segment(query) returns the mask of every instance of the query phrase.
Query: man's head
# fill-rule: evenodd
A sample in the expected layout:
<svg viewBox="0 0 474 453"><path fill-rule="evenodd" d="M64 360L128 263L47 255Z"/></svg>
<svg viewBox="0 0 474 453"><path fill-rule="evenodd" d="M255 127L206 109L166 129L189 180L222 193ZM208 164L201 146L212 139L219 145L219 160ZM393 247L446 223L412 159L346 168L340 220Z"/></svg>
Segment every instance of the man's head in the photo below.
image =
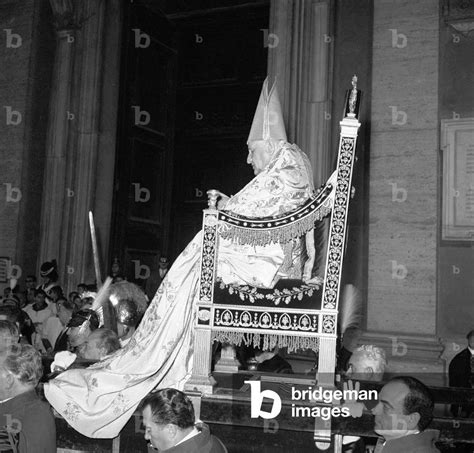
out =
<svg viewBox="0 0 474 453"><path fill-rule="evenodd" d="M83 306L84 305L82 299L78 293L75 297L74 295L73 303L75 307L76 310L80 310Z"/></svg>
<svg viewBox="0 0 474 453"><path fill-rule="evenodd" d="M28 288L27 291L27 303L29 304L33 304L35 301L35 288Z"/></svg>
<svg viewBox="0 0 474 453"><path fill-rule="evenodd" d="M20 336L19 328L16 323L6 320L0 320L0 350L2 350L9 347L13 344L17 344L19 342Z"/></svg>
<svg viewBox="0 0 474 453"><path fill-rule="evenodd" d="M247 159L247 163L252 165L255 175L256 175L263 171L268 164L269 164L277 146L277 141L270 139L266 140L255 140L248 143L248 147L249 153Z"/></svg>
<svg viewBox="0 0 474 453"><path fill-rule="evenodd" d="M42 376L43 368L40 354L35 348L30 345L22 344L18 344L10 346L4 350L0 351L0 400L8 399L35 388Z"/></svg>
<svg viewBox="0 0 474 453"><path fill-rule="evenodd" d="M140 407L143 417L143 423L145 427L145 439L150 441L152 446L160 450L166 450L174 446L193 430L195 419L194 409L191 401L183 392L170 388L166 388L150 394L141 402Z"/></svg>
<svg viewBox="0 0 474 453"><path fill-rule="evenodd" d="M20 327L20 325L22 321L22 311L17 307L9 305L3 305L5 306L0 306L0 320L5 320L13 323Z"/></svg>
<svg viewBox="0 0 474 453"><path fill-rule="evenodd" d="M120 349L120 343L116 333L109 329L101 328L91 333L87 339L81 353L81 357L91 360L100 360Z"/></svg>
<svg viewBox="0 0 474 453"><path fill-rule="evenodd" d="M474 349L474 330L471 330L467 335L466 337L468 341L468 346L472 349Z"/></svg>
<svg viewBox="0 0 474 453"><path fill-rule="evenodd" d="M67 326L69 327L68 336L68 340L71 348L80 354L84 344L91 333L99 327L99 317L93 310L87 309L81 309L73 315Z"/></svg>
<svg viewBox="0 0 474 453"><path fill-rule="evenodd" d="M50 295L53 302L57 302L59 298L63 297L63 294L62 289L60 286L56 286L50 289Z"/></svg>
<svg viewBox="0 0 474 453"><path fill-rule="evenodd" d="M115 276L119 274L121 270L119 260L118 262L118 258L114 258L113 262L111 266L111 272L112 276Z"/></svg>
<svg viewBox="0 0 474 453"><path fill-rule="evenodd" d="M382 349L372 345L362 345L353 352L348 362L348 368L346 372L346 376L358 380L377 381L381 381L387 365L385 351Z"/></svg>
<svg viewBox="0 0 474 453"><path fill-rule="evenodd" d="M380 391L378 404L371 412L375 415L375 425L374 430L386 439L398 438L407 435L409 431L422 431L426 429L430 423L433 417L434 402L430 392L424 384L415 378L402 376L394 378L384 385Z"/></svg>
<svg viewBox="0 0 474 453"><path fill-rule="evenodd" d="M77 285L77 292L81 295L88 290L88 285L84 283L81 283Z"/></svg>
<svg viewBox="0 0 474 453"><path fill-rule="evenodd" d="M8 298L4 299L3 304L5 306L10 306L20 308L21 303L20 300L17 295L11 294Z"/></svg>
<svg viewBox="0 0 474 453"><path fill-rule="evenodd" d="M36 289L38 290L35 290L35 304L38 306L42 306L46 305L46 298L47 296L44 290L40 289Z"/></svg>
<svg viewBox="0 0 474 453"><path fill-rule="evenodd" d="M169 267L169 262L168 258L164 257L160 257L159 262L159 268L162 269L168 269Z"/></svg>
<svg viewBox="0 0 474 453"><path fill-rule="evenodd" d="M32 289L36 288L37 282L36 276L34 275L27 275L26 277L26 281L25 285L27 289Z"/></svg>

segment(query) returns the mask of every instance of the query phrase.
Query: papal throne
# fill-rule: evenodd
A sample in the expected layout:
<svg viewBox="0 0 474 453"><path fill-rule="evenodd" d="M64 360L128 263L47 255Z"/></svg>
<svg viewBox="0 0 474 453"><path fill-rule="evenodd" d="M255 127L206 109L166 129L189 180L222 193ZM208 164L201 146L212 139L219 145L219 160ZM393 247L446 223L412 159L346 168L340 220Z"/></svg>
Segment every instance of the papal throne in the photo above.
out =
<svg viewBox="0 0 474 453"><path fill-rule="evenodd" d="M337 168L329 180L315 194L296 210L279 217L253 219L233 215L217 209L217 191L209 190L209 207L203 211L202 247L197 314L194 328L195 332L193 373L186 385L187 391L198 391L204 394L212 394L215 383L211 371L212 341L237 345L244 343L270 349L276 346L286 347L289 352L299 349L310 349L319 353L316 378L318 385L333 386L336 363L336 350L339 296L341 281L349 204L351 196L351 183L355 154L357 134L360 124L358 120L360 94L354 77L352 90L348 90L344 109L337 160ZM273 290L263 290L248 285L239 287L226 285L216 279L218 243L221 238L231 239L241 244L265 245L274 242L284 245L304 235L313 229L315 224L330 215L324 276L319 286L305 284L300 280L280 280Z"/></svg>

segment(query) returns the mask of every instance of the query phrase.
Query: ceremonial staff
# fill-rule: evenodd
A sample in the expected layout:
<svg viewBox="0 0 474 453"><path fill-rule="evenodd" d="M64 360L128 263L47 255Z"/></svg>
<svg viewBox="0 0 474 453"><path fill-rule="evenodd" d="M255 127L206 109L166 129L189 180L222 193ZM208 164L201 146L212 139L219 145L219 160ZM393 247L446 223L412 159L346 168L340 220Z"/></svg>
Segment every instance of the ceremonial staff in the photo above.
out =
<svg viewBox="0 0 474 453"><path fill-rule="evenodd" d="M96 282L96 283L98 289L102 283L100 268L99 256L98 251L96 234L94 222L93 213L89 210L89 220L91 235L93 254Z"/></svg>
<svg viewBox="0 0 474 453"><path fill-rule="evenodd" d="M113 281L109 276L102 286L102 281L100 269L99 255L96 234L94 222L93 213L89 210L89 220L93 253L94 264L96 280L98 291L97 295L92 306L92 309L97 312L101 320L101 324L105 327L116 331L116 323L114 310L108 302L108 289L112 282Z"/></svg>

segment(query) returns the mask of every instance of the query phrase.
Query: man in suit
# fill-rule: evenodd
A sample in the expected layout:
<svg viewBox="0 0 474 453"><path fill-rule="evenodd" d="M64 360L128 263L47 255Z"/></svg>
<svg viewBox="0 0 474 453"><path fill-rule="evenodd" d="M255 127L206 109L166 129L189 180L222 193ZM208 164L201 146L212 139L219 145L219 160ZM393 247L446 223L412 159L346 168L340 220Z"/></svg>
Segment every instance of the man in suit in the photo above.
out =
<svg viewBox="0 0 474 453"><path fill-rule="evenodd" d="M374 431L382 437L377 443L374 453L440 453L435 444L439 436L439 430L426 429L433 419L434 401L430 392L424 384L415 378L403 376L392 379L383 386L379 394L378 404L371 410L375 417L375 424Z"/></svg>
<svg viewBox="0 0 474 453"><path fill-rule="evenodd" d="M227 449L218 438L210 434L209 427L203 423L196 423L193 405L187 395L180 391L172 388L167 388L149 394L141 403L140 408L142 412L145 429L145 439L149 441L151 449L169 453L227 453Z"/></svg>
<svg viewBox="0 0 474 453"><path fill-rule="evenodd" d="M18 439L18 450L13 450L22 453L56 453L56 433L55 420L49 405L38 397L35 389L43 373L43 368L40 353L30 345L18 344L13 344L6 348L0 348L0 430L17 433Z"/></svg>
<svg viewBox="0 0 474 453"><path fill-rule="evenodd" d="M468 341L468 346L454 357L450 363L449 368L449 386L453 387L474 388L474 330L471 330L466 337ZM457 418L460 408L460 417L469 417L474 411L474 405L464 405L460 407L459 405L451 405L451 413Z"/></svg>

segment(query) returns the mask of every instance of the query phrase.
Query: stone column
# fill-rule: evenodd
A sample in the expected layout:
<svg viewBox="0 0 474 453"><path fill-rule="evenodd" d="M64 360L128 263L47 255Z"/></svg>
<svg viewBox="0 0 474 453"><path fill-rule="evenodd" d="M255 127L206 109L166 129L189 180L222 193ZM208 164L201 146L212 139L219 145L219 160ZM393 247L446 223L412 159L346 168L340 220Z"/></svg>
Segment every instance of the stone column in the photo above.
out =
<svg viewBox="0 0 474 453"><path fill-rule="evenodd" d="M387 0L374 2L374 22L369 214L369 271L367 317L368 332L363 339L364 343L378 343L386 348L391 371L402 371L408 373L427 373L434 378L441 377L442 364L438 359L441 348L436 338L436 281L438 154L438 91L439 1L433 0L392 2Z"/></svg>
<svg viewBox="0 0 474 453"><path fill-rule="evenodd" d="M45 194L43 201L42 231L40 261L47 259L58 258L61 281L68 292L81 281L91 282L95 281L87 211L94 211L101 261L102 276L106 276L105 261L107 251L112 205L116 123L118 104L121 8L119 0L104 1L90 0L70 1L52 0L53 10L57 17L76 17L81 27L76 27L74 34L63 28L58 33L58 48L54 73L55 87L53 91L49 135L52 146L48 148L48 163L44 182Z"/></svg>
<svg viewBox="0 0 474 453"><path fill-rule="evenodd" d="M295 142L308 155L312 164L315 184L318 186L326 181L329 176L331 162L330 157L330 83L332 71L332 38L329 34L330 25L330 7L329 0L272 0L270 11L270 33L273 38L269 43L268 73L271 80L277 79L289 142Z"/></svg>
<svg viewBox="0 0 474 453"><path fill-rule="evenodd" d="M41 220L41 235L38 267L45 260L57 259L61 265L61 271L64 265L62 258L61 238L63 230L64 209L67 195L66 190L66 177L67 151L69 131L69 123L68 114L71 90L72 71L74 54L75 18L74 3L70 0L51 0L50 4L54 14L57 33L57 42L54 66L53 70L48 129L46 143L46 153Z"/></svg>
<svg viewBox="0 0 474 453"><path fill-rule="evenodd" d="M70 179L74 184L73 206L68 219L67 237L66 241L67 247L66 261L75 271L64 276L65 284L69 287L76 285L79 279L90 282L95 280L88 216L88 211L94 211L94 197L96 188L99 126L101 111L101 78L104 67L103 62L103 41L105 13L105 1L83 0L81 4L80 15L87 19L83 24L76 43L77 49L76 62L74 100L74 128L71 135L71 150L69 172ZM102 275L104 275L103 262L102 263Z"/></svg>

